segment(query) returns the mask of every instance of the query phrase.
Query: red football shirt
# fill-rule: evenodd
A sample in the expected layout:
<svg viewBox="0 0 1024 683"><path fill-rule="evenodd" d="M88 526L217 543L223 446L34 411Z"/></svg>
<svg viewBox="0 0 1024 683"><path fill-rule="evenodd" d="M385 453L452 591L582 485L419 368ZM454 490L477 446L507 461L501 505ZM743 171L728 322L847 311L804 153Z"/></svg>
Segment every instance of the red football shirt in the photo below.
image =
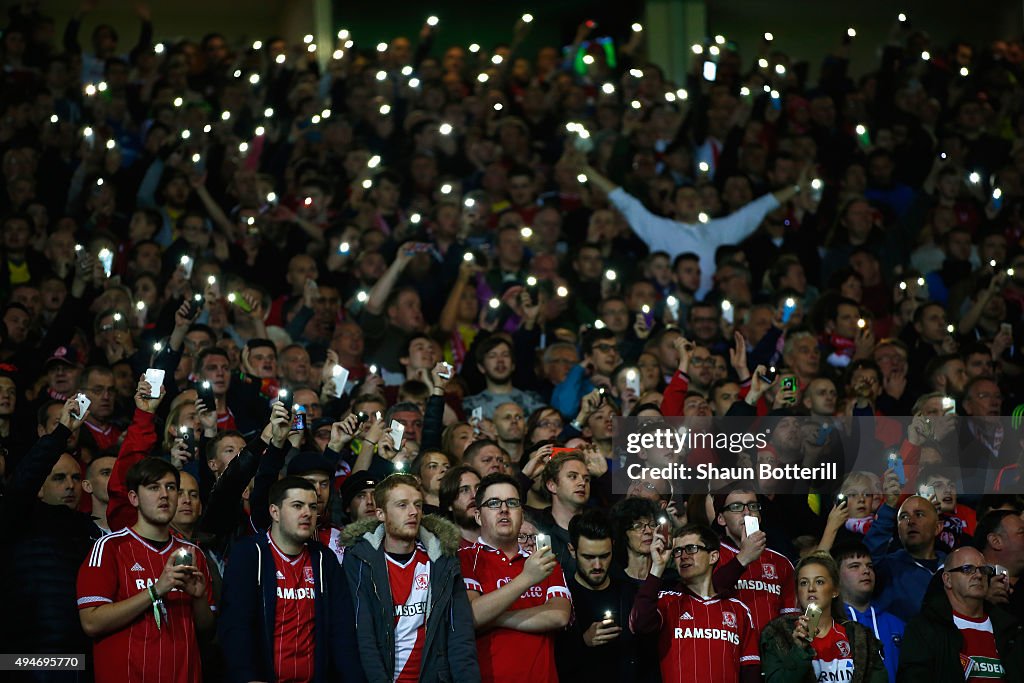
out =
<svg viewBox="0 0 1024 683"><path fill-rule="evenodd" d="M758 636L763 628L773 619L783 614L800 613L797 603L794 570L792 563L784 556L770 549L765 549L759 558L746 567L735 587L737 596L749 609L752 615L755 631ZM727 543L723 542L720 549L720 559L716 567L722 567L733 559L739 552L736 548Z"/></svg>
<svg viewBox="0 0 1024 683"><path fill-rule="evenodd" d="M554 633L532 634L504 628L494 628L477 636L477 647L482 681L501 683L522 683L526 681L558 682L554 656ZM521 549L511 560L504 553L479 540L475 544L458 552L466 589L482 594L490 593L505 585L521 573L527 556ZM532 587L516 600L509 609L516 610L539 606L554 598L572 599L561 569L557 564L554 570L542 583Z"/></svg>
<svg viewBox="0 0 1024 683"><path fill-rule="evenodd" d="M96 639L94 643L95 679L97 683L200 683L203 677L192 612L192 598L182 591L174 590L163 598L167 613L158 629L151 607L147 609L126 626ZM183 547L191 550L196 566L206 575L207 601L214 610L212 584L204 554L197 546L172 536L169 543L160 551L127 527L98 540L79 571L77 583L78 607L82 609L125 600L143 591L158 580L172 552Z"/></svg>
<svg viewBox="0 0 1024 683"><path fill-rule="evenodd" d="M850 646L845 628L836 621L832 627L823 637L814 639L811 645L816 653L812 663L816 681L843 681L852 680L854 666Z"/></svg>
<svg viewBox="0 0 1024 683"><path fill-rule="evenodd" d="M987 616L982 619L971 618L953 611L954 623L962 635L963 643L960 655L960 661L963 668L965 683L984 683L993 679L1002 680L1007 676L997 649L991 621Z"/></svg>
<svg viewBox="0 0 1024 683"><path fill-rule="evenodd" d="M421 671L422 651L425 633L425 619L428 603L430 583L430 560L424 548L418 544L412 556L404 565L385 553L386 562L395 617L395 680L399 683L418 683Z"/></svg>
<svg viewBox="0 0 1024 683"><path fill-rule="evenodd" d="M312 680L314 675L315 623L315 589L313 569L308 549L304 548L298 556L292 557L285 554L276 546L268 533L276 574L276 591L273 652L275 672L279 683L306 683Z"/></svg>
<svg viewBox="0 0 1024 683"><path fill-rule="evenodd" d="M89 431L93 438L99 450L106 450L117 446L123 431L111 425L104 427L100 427L89 422L89 420L82 423Z"/></svg>
<svg viewBox="0 0 1024 683"><path fill-rule="evenodd" d="M750 610L739 599L714 597L705 600L689 592L659 591L657 607L661 623L658 648L663 681L689 681L733 683L739 680L741 666L760 666L757 634L754 628Z"/></svg>

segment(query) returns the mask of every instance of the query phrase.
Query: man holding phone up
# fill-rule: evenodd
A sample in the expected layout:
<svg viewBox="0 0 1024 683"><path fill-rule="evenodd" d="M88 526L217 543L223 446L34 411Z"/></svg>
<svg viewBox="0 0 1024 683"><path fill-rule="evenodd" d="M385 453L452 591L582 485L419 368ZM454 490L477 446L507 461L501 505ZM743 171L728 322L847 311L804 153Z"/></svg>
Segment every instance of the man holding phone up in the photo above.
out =
<svg viewBox="0 0 1024 683"><path fill-rule="evenodd" d="M757 639L765 625L777 616L798 613L793 565L785 556L766 547L767 539L765 532L760 529L761 513L757 495L752 489L737 485L723 497L719 495L715 497L718 524L725 529L725 537L721 540L720 561L714 572L715 589L728 590L735 587L737 596L751 611Z"/></svg>
<svg viewBox="0 0 1024 683"><path fill-rule="evenodd" d="M197 633L212 629L214 621L211 582L204 555L198 547L170 535L170 524L177 510L179 473L169 462L148 456L131 467L127 474L128 499L139 515L134 525L99 539L78 573L78 605L81 624L86 634L94 639L95 680L99 683L139 680L181 683L199 683L202 679Z"/></svg>
<svg viewBox="0 0 1024 683"><path fill-rule="evenodd" d="M719 596L713 587L712 571L720 559L720 543L714 531L704 525L688 524L675 531L670 540L664 527L656 532L651 547L652 566L649 575L639 589L629 619L630 630L635 634L658 633L662 680L667 682L688 681L706 681L712 683L755 683L761 680L758 640L750 610L740 599ZM674 560L681 584L671 590L663 590L662 577L670 559Z"/></svg>
<svg viewBox="0 0 1024 683"><path fill-rule="evenodd" d="M476 516L481 528L480 537L476 543L459 551L459 558L477 633L477 649L482 682L521 683L525 681L558 682L554 653L554 633L568 625L571 611L571 597L561 570L551 551L550 542L538 536L536 552L529 556L519 547L518 536L523 520L522 502L516 480L503 472L487 475L481 482L476 493Z"/></svg>

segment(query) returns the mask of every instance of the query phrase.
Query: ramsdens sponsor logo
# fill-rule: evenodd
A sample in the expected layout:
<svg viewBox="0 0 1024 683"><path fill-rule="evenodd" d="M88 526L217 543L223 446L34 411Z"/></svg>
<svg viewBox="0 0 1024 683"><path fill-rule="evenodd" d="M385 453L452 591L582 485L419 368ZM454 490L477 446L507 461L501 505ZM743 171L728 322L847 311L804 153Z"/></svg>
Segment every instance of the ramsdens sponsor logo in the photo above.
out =
<svg viewBox="0 0 1024 683"><path fill-rule="evenodd" d="M735 645L740 645L739 635L724 629L703 628L674 628L674 638L690 639L695 638L725 641Z"/></svg>
<svg viewBox="0 0 1024 683"><path fill-rule="evenodd" d="M277 587L277 598L288 600L295 600L314 599L315 595L315 590L312 588L287 588Z"/></svg>
<svg viewBox="0 0 1024 683"><path fill-rule="evenodd" d="M412 616L426 613L426 602L420 602L410 605L405 604L399 605L395 605L395 617Z"/></svg>
<svg viewBox="0 0 1024 683"><path fill-rule="evenodd" d="M773 584L758 580L752 580L740 579L737 583L737 589L742 590L749 590L764 591L776 595L781 595L781 585Z"/></svg>

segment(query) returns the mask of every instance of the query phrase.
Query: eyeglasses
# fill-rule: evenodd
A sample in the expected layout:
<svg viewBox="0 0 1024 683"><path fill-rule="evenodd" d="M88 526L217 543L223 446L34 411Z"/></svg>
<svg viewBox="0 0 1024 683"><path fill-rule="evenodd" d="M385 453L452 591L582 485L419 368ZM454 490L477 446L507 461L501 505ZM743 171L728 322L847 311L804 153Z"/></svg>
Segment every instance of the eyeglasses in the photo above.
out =
<svg viewBox="0 0 1024 683"><path fill-rule="evenodd" d="M710 365L713 365L714 361L710 358L691 358L690 365L694 367L702 367Z"/></svg>
<svg viewBox="0 0 1024 683"><path fill-rule="evenodd" d="M735 502L725 506L724 510L729 512L738 513L743 512L745 509L751 512L756 512L760 511L761 507L760 503L754 502L747 503Z"/></svg>
<svg viewBox="0 0 1024 683"><path fill-rule="evenodd" d="M593 350L597 350L605 353L609 353L617 350L616 346L609 344L594 344L592 347Z"/></svg>
<svg viewBox="0 0 1024 683"><path fill-rule="evenodd" d="M975 573L980 572L984 577L991 578L996 574L996 570L994 566L988 565L977 566L968 564L962 565L962 566L944 569L946 573L962 573L968 576L974 575Z"/></svg>
<svg viewBox="0 0 1024 683"><path fill-rule="evenodd" d="M564 425L561 421L553 420L545 420L538 422L536 426L540 428L551 429L549 428L559 429L559 430L563 429Z"/></svg>
<svg viewBox="0 0 1024 683"><path fill-rule="evenodd" d="M525 543L530 541L535 543L537 538L537 534L527 534L520 533L518 536L518 543Z"/></svg>
<svg viewBox="0 0 1024 683"><path fill-rule="evenodd" d="M631 525L630 529L634 531L643 531L649 529L653 531L657 528L657 524L653 521L646 521L638 520Z"/></svg>
<svg viewBox="0 0 1024 683"><path fill-rule="evenodd" d="M687 555L692 556L702 551L709 551L709 548L705 546L696 544L689 544L682 546L672 548L672 556L677 559L682 557L684 553Z"/></svg>
<svg viewBox="0 0 1024 683"><path fill-rule="evenodd" d="M506 499L492 498L482 502L482 507L493 510L499 510L503 505L507 506L510 510L521 508L521 502L519 498L512 498Z"/></svg>

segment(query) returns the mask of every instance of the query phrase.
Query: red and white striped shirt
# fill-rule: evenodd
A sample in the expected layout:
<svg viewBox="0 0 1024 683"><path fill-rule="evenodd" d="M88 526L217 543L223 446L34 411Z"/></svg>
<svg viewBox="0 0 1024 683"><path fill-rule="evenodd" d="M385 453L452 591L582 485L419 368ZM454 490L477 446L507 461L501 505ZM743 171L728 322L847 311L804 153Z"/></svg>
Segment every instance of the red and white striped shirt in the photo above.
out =
<svg viewBox="0 0 1024 683"><path fill-rule="evenodd" d="M313 680L314 674L315 626L315 580L310 555L305 545L298 556L292 557L285 554L276 546L269 533L267 534L276 572L276 592L273 647L273 656L276 679L279 683L307 683Z"/></svg>
<svg viewBox="0 0 1024 683"><path fill-rule="evenodd" d="M661 621L658 647L663 681L699 681L703 683L735 683L739 680L741 667L760 665L758 641L750 611L743 602L735 598L714 597L703 599L689 592L659 591L657 608Z"/></svg>
<svg viewBox="0 0 1024 683"><path fill-rule="evenodd" d="M784 614L800 614L796 595L794 569L789 559L773 550L765 549L759 558L746 567L735 587L735 594L749 609L752 615L756 636L773 619ZM724 542L720 546L720 560L715 567L723 567L740 552L734 547Z"/></svg>
<svg viewBox="0 0 1024 683"><path fill-rule="evenodd" d="M194 627L191 597L176 588L163 598L166 614L158 629L152 608L147 609L125 627L97 638L94 643L95 681L99 683L200 683L202 676L199 648ZM163 549L156 548L128 527L98 540L79 571L77 585L79 610L123 601L145 591L159 579L171 554L179 548L186 548L193 554L195 565L206 576L207 600L214 610L212 583L203 552L196 546L173 536Z"/></svg>
<svg viewBox="0 0 1024 683"><path fill-rule="evenodd" d="M395 617L395 668L394 681L401 683L417 683L420 679L422 655L425 634L426 616L430 587L430 559L422 545L418 544L412 555L403 565L385 552L386 563Z"/></svg>

